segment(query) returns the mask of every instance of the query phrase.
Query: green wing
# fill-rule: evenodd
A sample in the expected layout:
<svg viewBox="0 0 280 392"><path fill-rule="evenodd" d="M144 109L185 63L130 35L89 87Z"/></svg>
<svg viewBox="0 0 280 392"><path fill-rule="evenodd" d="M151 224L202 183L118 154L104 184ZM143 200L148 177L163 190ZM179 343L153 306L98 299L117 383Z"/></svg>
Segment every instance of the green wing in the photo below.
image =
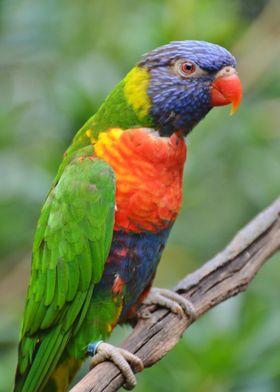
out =
<svg viewBox="0 0 280 392"><path fill-rule="evenodd" d="M21 337L15 391L33 392L41 389L57 363L66 345L73 333L77 331L87 312L95 283L101 279L105 262L109 252L113 233L115 198L115 178L113 170L103 161L88 156L75 158L64 170L61 177L56 185L49 194L40 216L33 246L32 270L21 332Z"/></svg>

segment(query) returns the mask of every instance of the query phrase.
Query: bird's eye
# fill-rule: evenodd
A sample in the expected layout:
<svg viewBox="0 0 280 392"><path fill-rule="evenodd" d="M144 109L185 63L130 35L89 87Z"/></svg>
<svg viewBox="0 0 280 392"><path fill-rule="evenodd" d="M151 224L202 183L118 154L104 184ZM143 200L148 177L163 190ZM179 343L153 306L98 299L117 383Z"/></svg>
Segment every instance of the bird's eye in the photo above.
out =
<svg viewBox="0 0 280 392"><path fill-rule="evenodd" d="M196 70L196 66L193 62L189 61L185 61L177 64L177 69L180 75L184 77L192 75Z"/></svg>

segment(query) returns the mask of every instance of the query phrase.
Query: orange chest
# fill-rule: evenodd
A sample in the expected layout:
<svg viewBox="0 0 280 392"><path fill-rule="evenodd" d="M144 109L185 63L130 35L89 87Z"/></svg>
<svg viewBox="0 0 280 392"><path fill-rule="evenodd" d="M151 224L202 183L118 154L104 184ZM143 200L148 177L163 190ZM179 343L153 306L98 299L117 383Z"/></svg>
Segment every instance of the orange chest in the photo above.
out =
<svg viewBox="0 0 280 392"><path fill-rule="evenodd" d="M186 146L184 140L180 135L174 134L169 138L158 137L152 130L144 128L125 130L112 129L105 133L100 134L99 138L94 147L95 155L109 163L116 173L117 188L116 195L115 230L120 230L137 232L150 231L155 232L171 227L180 209L182 201L182 183L184 163L186 159Z"/></svg>

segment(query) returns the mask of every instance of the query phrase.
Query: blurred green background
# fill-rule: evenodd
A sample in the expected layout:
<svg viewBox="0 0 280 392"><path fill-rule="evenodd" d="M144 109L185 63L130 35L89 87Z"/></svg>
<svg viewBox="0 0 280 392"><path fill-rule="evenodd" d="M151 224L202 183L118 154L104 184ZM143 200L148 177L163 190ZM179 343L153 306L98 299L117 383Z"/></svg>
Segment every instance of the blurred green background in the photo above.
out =
<svg viewBox="0 0 280 392"><path fill-rule="evenodd" d="M245 92L243 103L235 117L228 117L229 107L214 109L189 137L189 153L185 174L183 210L174 229L159 269L157 284L171 288L178 279L196 268L224 247L238 229L280 194L280 2L260 0L141 0L109 0L99 1L79 0L0 0L0 125L0 251L0 392L10 391L16 362L16 348L19 326L29 274L32 239L40 209L64 151L77 130L95 110L115 84L119 81L144 52L172 40L189 39L207 40L226 46L237 58ZM219 306L194 324L186 333L175 349L154 367L138 375L138 391L251 392L280 392L280 256L276 255L261 270L247 292ZM115 330L112 342L119 342L129 331L129 327Z"/></svg>

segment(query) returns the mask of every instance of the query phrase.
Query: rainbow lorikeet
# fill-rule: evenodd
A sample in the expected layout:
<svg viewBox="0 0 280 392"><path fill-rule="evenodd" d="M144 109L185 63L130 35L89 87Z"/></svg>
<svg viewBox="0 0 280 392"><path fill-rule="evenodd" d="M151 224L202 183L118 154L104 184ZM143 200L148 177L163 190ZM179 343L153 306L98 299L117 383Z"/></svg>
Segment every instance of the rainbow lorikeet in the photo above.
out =
<svg viewBox="0 0 280 392"><path fill-rule="evenodd" d="M192 316L193 311L191 305L179 295L163 289L150 290L157 266L170 231L180 209L182 201L182 181L186 152L185 137L213 107L231 103L235 111L241 99L241 84L236 72L236 60L226 49L211 43L196 41L179 41L163 46L144 55L140 61L112 91L98 110L78 132L67 151L42 209L35 236L32 258L32 270L21 330L14 392L65 391L71 379L86 357L89 343L107 338L117 323L124 322L133 316L142 302L157 303L168 307L175 312L184 311ZM127 370L127 360L140 370L143 363L134 355L100 341L95 347L94 364L112 357L124 373L129 388L135 384L135 377L131 370Z"/></svg>

